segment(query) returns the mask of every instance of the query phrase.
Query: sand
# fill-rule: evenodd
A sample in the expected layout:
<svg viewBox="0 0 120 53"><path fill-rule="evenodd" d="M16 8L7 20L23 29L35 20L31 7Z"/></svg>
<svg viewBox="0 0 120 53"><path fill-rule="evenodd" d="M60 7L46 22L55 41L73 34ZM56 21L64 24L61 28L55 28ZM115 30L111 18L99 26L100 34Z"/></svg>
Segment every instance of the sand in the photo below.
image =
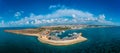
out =
<svg viewBox="0 0 120 53"><path fill-rule="evenodd" d="M71 45L73 44L82 42L87 40L87 39L83 37L79 37L81 38L78 38L70 40L58 40L60 41L51 40L40 38L37 39L40 41L40 42L52 45L58 46Z"/></svg>
<svg viewBox="0 0 120 53"><path fill-rule="evenodd" d="M63 39L59 40L54 40L48 39L48 35L42 35L38 33L34 34L36 33L30 34L32 33L23 33L18 31L10 30L11 31L7 30L9 31L6 30L6 32L12 32L13 33L26 35L31 36L37 36L39 41L43 43L49 44L52 45L58 46L71 45L73 44L82 42L87 40L87 38L83 37L82 38L82 33L76 38L68 40L61 40Z"/></svg>
<svg viewBox="0 0 120 53"><path fill-rule="evenodd" d="M59 46L72 45L73 44L82 42L87 40L87 38L80 36L77 38L69 40L50 40L46 37L42 37L42 39L39 34L25 34L23 35L28 35L32 36L30 35L34 36L32 35L38 36L38 40L43 43L52 45Z"/></svg>

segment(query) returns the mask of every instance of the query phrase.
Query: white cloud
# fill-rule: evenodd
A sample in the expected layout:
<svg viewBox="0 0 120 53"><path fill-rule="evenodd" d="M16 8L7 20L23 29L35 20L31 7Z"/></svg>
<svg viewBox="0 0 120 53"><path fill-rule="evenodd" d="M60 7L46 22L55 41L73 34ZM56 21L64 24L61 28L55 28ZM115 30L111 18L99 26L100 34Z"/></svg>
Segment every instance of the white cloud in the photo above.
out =
<svg viewBox="0 0 120 53"><path fill-rule="evenodd" d="M1 24L4 24L4 20L3 21L2 19Z"/></svg>
<svg viewBox="0 0 120 53"><path fill-rule="evenodd" d="M105 20L105 15L103 14L101 15L99 15L99 20Z"/></svg>
<svg viewBox="0 0 120 53"><path fill-rule="evenodd" d="M95 17L95 15L91 13L82 11L81 10L69 9L58 9L58 10L50 14L44 15L36 15L32 13L32 15L31 13L29 17L25 17L17 21L11 21L7 23L8 25L15 24L12 26L19 26L30 25L35 26L44 25L47 24L45 25L51 24L55 24L53 25L60 24L101 24L108 25L115 24L113 22L109 21L108 22L105 18L105 15L104 14L100 15L99 15Z"/></svg>
<svg viewBox="0 0 120 53"><path fill-rule="evenodd" d="M19 12L17 12L13 15L16 17L22 16L21 15L21 13Z"/></svg>
<svg viewBox="0 0 120 53"><path fill-rule="evenodd" d="M49 9L57 9L58 7L58 9L62 8L66 8L66 6L58 4L59 5L51 5L50 4Z"/></svg>
<svg viewBox="0 0 120 53"><path fill-rule="evenodd" d="M6 25L4 20L1 20L0 23L0 27L7 27L7 25Z"/></svg>
<svg viewBox="0 0 120 53"><path fill-rule="evenodd" d="M14 17L18 17L17 18L22 15L23 12L24 14L24 11L19 11L15 13L14 16Z"/></svg>

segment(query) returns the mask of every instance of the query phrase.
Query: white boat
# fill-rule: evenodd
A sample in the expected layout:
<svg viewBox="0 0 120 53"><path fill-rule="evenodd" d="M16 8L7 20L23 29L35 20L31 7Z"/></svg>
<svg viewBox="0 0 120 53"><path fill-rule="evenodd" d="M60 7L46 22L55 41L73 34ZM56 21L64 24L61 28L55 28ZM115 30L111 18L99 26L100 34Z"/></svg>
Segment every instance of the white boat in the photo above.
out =
<svg viewBox="0 0 120 53"><path fill-rule="evenodd" d="M65 31L62 31L63 34Z"/></svg>
<svg viewBox="0 0 120 53"><path fill-rule="evenodd" d="M71 35L73 34L69 34L67 35Z"/></svg>
<svg viewBox="0 0 120 53"><path fill-rule="evenodd" d="M78 33L75 32L72 34L76 35Z"/></svg>

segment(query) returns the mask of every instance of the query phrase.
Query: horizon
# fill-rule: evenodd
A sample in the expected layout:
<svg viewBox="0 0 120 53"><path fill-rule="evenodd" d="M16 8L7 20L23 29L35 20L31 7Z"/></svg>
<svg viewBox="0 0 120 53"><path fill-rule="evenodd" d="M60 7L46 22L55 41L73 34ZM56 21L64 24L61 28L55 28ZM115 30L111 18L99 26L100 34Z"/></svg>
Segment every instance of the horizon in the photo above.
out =
<svg viewBox="0 0 120 53"><path fill-rule="evenodd" d="M120 1L118 0L91 0L93 1L87 0L0 0L0 27L35 27L47 25L59 25L64 24L62 25L67 24L67 25L70 24L78 24L95 25L116 25L120 26L120 18L119 14L120 10L119 11L120 7L120 3L119 5Z"/></svg>

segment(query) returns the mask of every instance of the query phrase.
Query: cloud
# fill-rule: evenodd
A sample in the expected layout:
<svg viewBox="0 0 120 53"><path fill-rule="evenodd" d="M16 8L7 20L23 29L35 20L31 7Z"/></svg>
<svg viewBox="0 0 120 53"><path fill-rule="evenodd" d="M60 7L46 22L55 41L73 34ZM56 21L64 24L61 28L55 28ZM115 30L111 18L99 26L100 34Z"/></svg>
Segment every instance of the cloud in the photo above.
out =
<svg viewBox="0 0 120 53"><path fill-rule="evenodd" d="M2 19L1 24L4 24L4 20L3 21Z"/></svg>
<svg viewBox="0 0 120 53"><path fill-rule="evenodd" d="M50 4L49 9L61 9L66 8L66 6L64 5L57 4L59 5L51 5Z"/></svg>
<svg viewBox="0 0 120 53"><path fill-rule="evenodd" d="M0 23L0 27L7 27L7 25L6 25L4 20L1 20Z"/></svg>
<svg viewBox="0 0 120 53"><path fill-rule="evenodd" d="M21 15L21 13L19 12L17 12L13 15L16 17L22 16Z"/></svg>
<svg viewBox="0 0 120 53"><path fill-rule="evenodd" d="M68 9L59 9L54 12L50 14L42 15L38 15L32 14L31 13L29 17L25 17L19 20L15 21L11 21L6 24L13 26L11 25L16 26L21 26L28 25L29 27L29 25L33 26L48 25L64 24L97 24L106 25L110 25L115 24L113 22L109 21L108 22L105 18L105 15L103 14L96 16L93 14L88 12L80 11L82 10Z"/></svg>
<svg viewBox="0 0 120 53"><path fill-rule="evenodd" d="M19 11L21 12L16 12L14 15L14 17L18 17L17 18L22 15L23 12L24 14L24 11Z"/></svg>

